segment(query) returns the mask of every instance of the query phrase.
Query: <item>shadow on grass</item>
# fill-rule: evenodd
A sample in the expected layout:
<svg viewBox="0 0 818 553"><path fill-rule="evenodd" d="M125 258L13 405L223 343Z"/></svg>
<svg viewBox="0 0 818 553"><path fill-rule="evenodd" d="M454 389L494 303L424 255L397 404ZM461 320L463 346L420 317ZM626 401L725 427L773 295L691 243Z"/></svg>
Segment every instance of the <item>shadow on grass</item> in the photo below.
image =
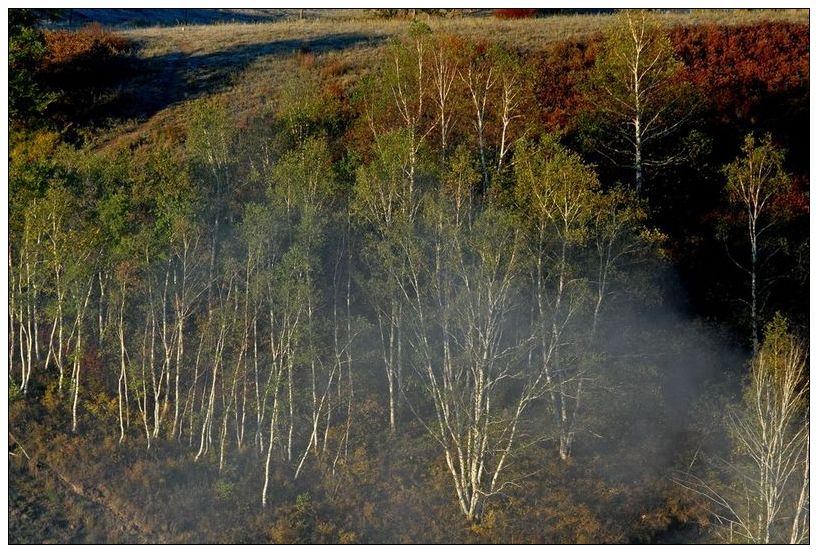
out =
<svg viewBox="0 0 818 553"><path fill-rule="evenodd" d="M189 25L198 25L220 23L249 23L272 22L285 18L289 15L282 10L270 10L260 9L250 10L228 9L182 8L68 8L59 12L57 21L51 23L59 27L75 28L93 22L98 22L106 26L131 27Z"/></svg>
<svg viewBox="0 0 818 553"><path fill-rule="evenodd" d="M241 45L205 54L186 54L182 52L174 52L149 58L131 60L131 70L117 83L118 95L105 105L99 105L93 118L98 121L108 118L145 120L171 105L221 91L231 85L236 77L253 62L264 56L285 56L298 52L326 52L359 46L372 46L383 42L384 38L361 33L340 33L305 39L291 39Z"/></svg>

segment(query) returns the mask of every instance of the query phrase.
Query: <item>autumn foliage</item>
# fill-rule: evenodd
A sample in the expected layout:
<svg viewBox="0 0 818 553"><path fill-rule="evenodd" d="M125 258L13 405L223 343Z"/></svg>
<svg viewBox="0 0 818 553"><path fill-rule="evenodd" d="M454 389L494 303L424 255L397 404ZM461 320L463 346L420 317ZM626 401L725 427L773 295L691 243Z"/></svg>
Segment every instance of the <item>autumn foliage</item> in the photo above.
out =
<svg viewBox="0 0 818 553"><path fill-rule="evenodd" d="M107 31L99 24L95 23L76 31L58 30L54 31L48 30L44 32L47 52L45 63L46 68L76 61L81 58L95 58L118 55L128 51L131 46L129 41L120 35Z"/></svg>
<svg viewBox="0 0 818 553"><path fill-rule="evenodd" d="M596 35L585 41L572 40L559 42L540 53L535 61L537 78L535 90L540 108L540 115L546 129L570 129L578 112L585 106L584 95L580 85L594 64L599 46L602 39L601 35Z"/></svg>
<svg viewBox="0 0 818 553"><path fill-rule="evenodd" d="M702 90L717 111L746 117L764 97L807 86L809 81L809 30L807 26L787 23L770 22L750 26L730 27L713 25L677 28L670 34L675 50L687 67L689 79Z"/></svg>
<svg viewBox="0 0 818 553"><path fill-rule="evenodd" d="M100 24L91 24L77 31L58 30L54 31L48 30L44 31L46 50L40 74L42 81L48 89L56 92L58 98L49 108L50 116L64 124L89 122L98 118L97 112L104 112L103 105L113 106L117 98L117 82L134 69L130 54L132 46L130 41L118 34L105 30ZM100 99L96 102L86 102L89 94Z"/></svg>
<svg viewBox="0 0 818 553"><path fill-rule="evenodd" d="M235 81L190 89L188 77L236 59L228 49L152 57L132 52L133 43L95 24L75 32L46 30L36 76L53 97L40 115L49 127L12 130L9 153L9 413L20 451L9 449L10 541L297 543L653 543L712 540L712 507L703 495L677 485L671 474L731 446L721 417L740 390L748 281L737 265L748 257L744 213L728 202L725 189L744 134L768 135L786 178L769 204L770 286L764 313L784 310L798 329L807 327L809 171L809 26L778 23L660 28L670 90L696 88L682 116L669 117L660 153L679 151L674 127L695 130L698 148L684 161L656 168L644 192L627 189L632 170L581 139L585 130L627 126L593 96L595 69L614 64L601 32L516 49L503 38L433 29L417 20L406 37L355 54L308 40L267 51L253 43L239 53L273 76L253 84L238 66ZM150 81L163 97L160 117L125 118L146 105L141 80ZM498 19L535 18L547 9L492 9ZM667 93L653 113L679 113L677 100ZM536 24L494 22L499 29L540 27ZM384 16L409 16L409 10L382 10Z"/></svg>
<svg viewBox="0 0 818 553"><path fill-rule="evenodd" d="M686 67L685 77L702 91L712 111L726 117L751 118L764 102L773 96L780 96L808 90L809 78L809 30L807 26L780 22L768 22L754 25L732 27L713 25L679 27L671 31L670 36L675 51ZM578 86L594 63L601 37L597 35L586 40L570 40L558 42L540 52L537 59L537 96L540 102L542 118L546 128L570 129L574 117L583 107L583 94Z"/></svg>
<svg viewBox="0 0 818 553"><path fill-rule="evenodd" d="M535 8L504 8L502 9L496 9L492 12L494 16L500 19L520 19L536 17L539 10Z"/></svg>

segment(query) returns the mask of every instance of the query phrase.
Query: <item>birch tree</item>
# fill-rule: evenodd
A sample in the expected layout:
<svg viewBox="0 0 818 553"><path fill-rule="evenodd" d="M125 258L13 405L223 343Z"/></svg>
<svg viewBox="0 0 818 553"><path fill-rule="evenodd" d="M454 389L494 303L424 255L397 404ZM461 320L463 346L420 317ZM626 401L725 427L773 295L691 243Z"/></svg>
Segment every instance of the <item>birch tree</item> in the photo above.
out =
<svg viewBox="0 0 818 553"><path fill-rule="evenodd" d="M201 184L204 194L209 200L206 204L208 212L206 216L212 222L210 230L210 255L208 275L208 282L213 283L221 230L229 213L232 188L234 184L235 159L232 149L235 138L235 131L228 117L226 107L219 100L209 99L195 103L188 130L186 145L191 163L191 174L194 181ZM211 303L213 291L209 286L207 294L208 304Z"/></svg>
<svg viewBox="0 0 818 553"><path fill-rule="evenodd" d="M392 100L392 107L396 116L392 123L397 122L404 131L408 142L408 163L406 168L410 189L415 187L419 151L425 144L427 138L436 126L436 121L430 121L427 112L431 101L429 81L432 73L429 62L429 37L432 30L426 25L415 20L410 26L408 40L394 42L390 47L384 67L381 84L388 90Z"/></svg>
<svg viewBox="0 0 818 553"><path fill-rule="evenodd" d="M709 500L718 535L722 540L732 543L809 543L809 391L806 350L801 342L788 331L786 320L778 314L766 327L763 343L752 361L751 370L741 406L730 412L727 425L733 439L734 453L730 459L718 465L727 483L712 481L690 473L683 475L676 481Z"/></svg>
<svg viewBox="0 0 818 553"><path fill-rule="evenodd" d="M73 337L73 347L70 354L72 369L71 379L72 403L72 432L77 432L78 426L78 410L81 381L81 375L86 340L86 317L95 279L98 259L97 255L99 247L98 234L95 228L72 228L71 237L72 250L70 260L66 268L66 281L68 285L68 307L73 319L69 336L69 345Z"/></svg>
<svg viewBox="0 0 818 553"><path fill-rule="evenodd" d="M589 278L579 261L590 237L593 208L599 185L596 175L577 156L566 151L553 140L548 138L538 145L522 145L515 154L515 198L518 206L527 216L527 240L530 280L532 287L532 324L537 342L536 354L529 360L533 364L539 364L548 384L548 394L557 432L560 458L567 459L570 454L588 375L577 348L586 333L584 328L578 327L580 315L587 304Z"/></svg>
<svg viewBox="0 0 818 553"><path fill-rule="evenodd" d="M389 132L379 137L375 157L371 162L359 169L353 190L352 211L357 223L365 230L369 238L369 244L365 254L372 269L372 286L385 373L387 378L389 418L390 429L394 433L396 426L396 416L403 376L403 347L402 304L398 286L404 277L405 261L398 247L403 233L415 223L421 206L421 190L416 184L411 174L413 164L417 163L412 152L414 141L407 130Z"/></svg>
<svg viewBox="0 0 818 553"><path fill-rule="evenodd" d="M427 228L429 242L423 247L424 239L403 242L408 262L407 277L402 285L407 311L411 314L412 344L420 356L414 363L434 415L423 423L443 454L460 510L469 521L479 519L488 499L518 484L507 475L520 442L527 406L542 393L542 374L525 372L522 352L527 338L512 330L519 302L520 234L508 213L490 207L477 216L472 227L466 217L459 218L452 202L441 199L428 203Z"/></svg>
<svg viewBox="0 0 818 553"><path fill-rule="evenodd" d="M681 77L682 64L675 55L668 36L658 19L648 10L622 10L617 21L606 37L589 79L589 100L594 115L585 127L586 138L593 149L613 163L633 170L635 190L641 192L645 184L645 168L665 166L684 160L692 147L692 142L677 141L670 150L664 151L658 147L660 142L679 133L690 118L695 108L696 100L692 89Z"/></svg>
<svg viewBox="0 0 818 553"><path fill-rule="evenodd" d="M464 47L463 41L451 36L436 36L431 46L431 92L435 113L435 118L439 136L440 160L444 165L450 148L452 130L456 123L458 84L458 50Z"/></svg>
<svg viewBox="0 0 818 553"><path fill-rule="evenodd" d="M593 309L590 336L590 343L594 345L605 305L622 293L626 281L632 274L627 270L650 259L656 259L665 237L661 232L648 226L648 213L646 203L633 191L621 186L617 186L595 195L591 228L592 255L595 274L591 277L593 292Z"/></svg>
<svg viewBox="0 0 818 553"><path fill-rule="evenodd" d="M44 211L37 205L39 201L35 200L25 210L23 223L19 232L12 235L18 239L10 242L8 265L9 269L9 373L13 383L16 379L14 368L18 364L15 359L19 359L19 388L22 393L26 394L34 367L40 360L39 327L38 320L42 315L42 305L47 296L48 270L46 263L46 233ZM51 329L56 329L57 319ZM40 200L40 205L47 203Z"/></svg>
<svg viewBox="0 0 818 553"><path fill-rule="evenodd" d="M421 409L413 408L444 457L460 511L469 520L479 520L489 499L520 484L509 472L524 436L528 406L546 390L542 371L529 371L523 361L530 338L520 320L523 248L522 234L512 214L497 205L480 203L480 175L461 148L455 154L439 191L426 193L420 219L401 234L399 246L406 264L402 278L396 281L402 295L409 344L416 353L410 359L422 387L421 404L430 403L432 408L428 418Z"/></svg>
<svg viewBox="0 0 818 553"><path fill-rule="evenodd" d="M751 336L754 353L758 351L760 272L763 263L771 253L764 248L766 236L779 221L774 214L774 200L788 190L790 181L783 168L784 154L772 144L772 138L768 135L758 144L752 134L746 137L742 149L743 156L725 167L724 171L727 177L726 192L729 201L741 209L746 220L746 236L749 248L749 263L742 263L734 259L734 263L750 278L750 299L745 301L750 309Z"/></svg>

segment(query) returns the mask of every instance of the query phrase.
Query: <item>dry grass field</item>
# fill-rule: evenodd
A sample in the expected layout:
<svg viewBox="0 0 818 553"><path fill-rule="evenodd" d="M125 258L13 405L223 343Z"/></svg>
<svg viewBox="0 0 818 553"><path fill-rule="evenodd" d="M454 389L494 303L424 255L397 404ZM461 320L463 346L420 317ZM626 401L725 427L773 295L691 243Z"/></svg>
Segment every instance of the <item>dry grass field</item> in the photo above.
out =
<svg viewBox="0 0 818 553"><path fill-rule="evenodd" d="M220 23L201 25L156 26L123 30L124 35L144 45L143 55L150 57L176 51L199 55L232 49L249 44L272 44L290 41L312 41L325 37L330 44L332 36L359 35L373 41L397 35L406 29L408 22L400 18L388 19L369 17L355 10L330 10L326 16L299 19L289 18L267 23ZM524 19L500 19L484 16L442 18L419 15L420 20L425 19L434 30L481 37L523 50L533 50L551 42L604 31L614 19L611 14L570 14ZM758 10L704 9L685 12L664 13L662 17L668 26L707 24L732 25L752 24L764 21L779 21L809 23L809 12L802 9Z"/></svg>

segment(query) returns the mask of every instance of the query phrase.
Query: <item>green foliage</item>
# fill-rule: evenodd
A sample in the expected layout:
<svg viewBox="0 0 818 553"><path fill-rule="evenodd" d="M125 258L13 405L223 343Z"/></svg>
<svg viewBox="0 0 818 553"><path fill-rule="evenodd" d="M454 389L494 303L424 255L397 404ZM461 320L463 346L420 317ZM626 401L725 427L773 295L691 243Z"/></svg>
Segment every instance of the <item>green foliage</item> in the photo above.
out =
<svg viewBox="0 0 818 553"><path fill-rule="evenodd" d="M725 190L728 201L736 207L744 236L742 251L749 251L749 256L740 256L740 261L731 256L735 264L747 273L750 278L750 324L754 350L758 343L758 328L769 291L768 284L779 276L770 272L769 261L775 254L787 254L789 249L786 235L779 233L784 222L795 214L788 202L777 202L781 198L785 198L791 194L791 178L784 170L784 152L774 146L769 134L757 145L754 135L746 135L742 149L743 156L723 168L727 179ZM723 236L725 240L729 237L729 226L724 224Z"/></svg>
<svg viewBox="0 0 818 553"><path fill-rule="evenodd" d="M380 233L385 233L390 227L398 222L412 221L419 207L420 190L411 180L409 173L413 157L412 146L412 139L408 130L395 130L380 136L377 141L374 159L368 164L359 167L353 191L352 210L357 219L370 225Z"/></svg>
<svg viewBox="0 0 818 553"><path fill-rule="evenodd" d="M571 244L581 245L588 239L589 225L594 208L593 203L599 191L599 183L594 171L581 160L580 156L565 149L552 137L546 137L538 145L522 144L516 150L514 162L516 176L515 199L519 210L527 214L532 225L548 225L559 239Z"/></svg>
<svg viewBox="0 0 818 553"><path fill-rule="evenodd" d="M24 397L20 388L11 378L9 378L8 385L8 402L10 406L14 403L18 402Z"/></svg>
<svg viewBox="0 0 818 553"><path fill-rule="evenodd" d="M642 102L656 98L657 103L665 100L658 93L668 93L667 86L683 66L675 55L670 40L659 20L647 10L622 10L615 25L611 29L601 47L594 69L590 76L591 87L601 93L620 99L635 111L638 107L636 101ZM645 96L636 96L639 86ZM653 109L661 109L660 104Z"/></svg>
<svg viewBox="0 0 818 553"><path fill-rule="evenodd" d="M336 99L327 93L316 70L305 67L299 66L281 85L277 106L277 115L284 124L292 144L296 146L301 146L307 138L331 127L339 109Z"/></svg>
<svg viewBox="0 0 818 553"><path fill-rule="evenodd" d="M232 499L235 493L235 484L225 479L220 478L215 482L213 486L213 490L216 495L220 500L225 501Z"/></svg>
<svg viewBox="0 0 818 553"><path fill-rule="evenodd" d="M296 209L322 211L323 206L330 204L334 195L335 178L328 146L326 138L307 138L295 148L286 152L278 161L273 168L271 176L271 186L268 190L268 196L277 207L287 210Z"/></svg>
<svg viewBox="0 0 818 553"><path fill-rule="evenodd" d="M432 30L427 23L423 22L419 20L415 20L410 24L408 33L411 38L418 40L422 38L432 34Z"/></svg>
<svg viewBox="0 0 818 553"><path fill-rule="evenodd" d="M479 200L479 189L481 182L481 177L478 171L477 166L472 154L465 145L461 143L451 157L447 167L441 179L440 192L442 199L450 201L453 205L453 211L457 224L461 221L470 221Z"/></svg>
<svg viewBox="0 0 818 553"><path fill-rule="evenodd" d="M770 402L769 409L780 410L784 414L797 418L808 410L808 398L805 393L808 379L801 343L790 330L788 320L778 311L765 326L763 334L764 339L757 357L754 361L749 384L746 391L745 399L748 409L755 409L758 395L762 395ZM763 393L758 393L761 388ZM757 423L763 424L764 420Z"/></svg>
<svg viewBox="0 0 818 553"><path fill-rule="evenodd" d="M270 253L276 251L276 247L280 244L282 231L279 227L281 222L274 216L274 212L264 205L257 203L250 203L245 206L239 229L240 236L247 247L249 255L256 257L275 255Z"/></svg>
<svg viewBox="0 0 818 553"><path fill-rule="evenodd" d="M45 131L12 131L10 137L8 176L9 212L10 223L13 229L21 224L22 211L32 202L44 195L48 187L58 182L63 182L68 176L69 170L66 164L68 149L61 141L56 133Z"/></svg>
<svg viewBox="0 0 818 553"><path fill-rule="evenodd" d="M216 97L202 99L192 105L187 137L185 143L192 166L192 172L198 183L203 184L203 192L213 195L215 205L213 209L224 209L225 197L228 193L234 169L235 161L231 151L236 135L236 130L229 117L224 100Z"/></svg>
<svg viewBox="0 0 818 553"><path fill-rule="evenodd" d="M12 9L8 11L9 17L9 81L8 85L9 101L9 117L11 121L26 124L41 124L39 119L47 107L54 99L53 95L43 90L37 79L37 73L46 55L46 47L42 32L35 27L39 16L31 9Z"/></svg>

